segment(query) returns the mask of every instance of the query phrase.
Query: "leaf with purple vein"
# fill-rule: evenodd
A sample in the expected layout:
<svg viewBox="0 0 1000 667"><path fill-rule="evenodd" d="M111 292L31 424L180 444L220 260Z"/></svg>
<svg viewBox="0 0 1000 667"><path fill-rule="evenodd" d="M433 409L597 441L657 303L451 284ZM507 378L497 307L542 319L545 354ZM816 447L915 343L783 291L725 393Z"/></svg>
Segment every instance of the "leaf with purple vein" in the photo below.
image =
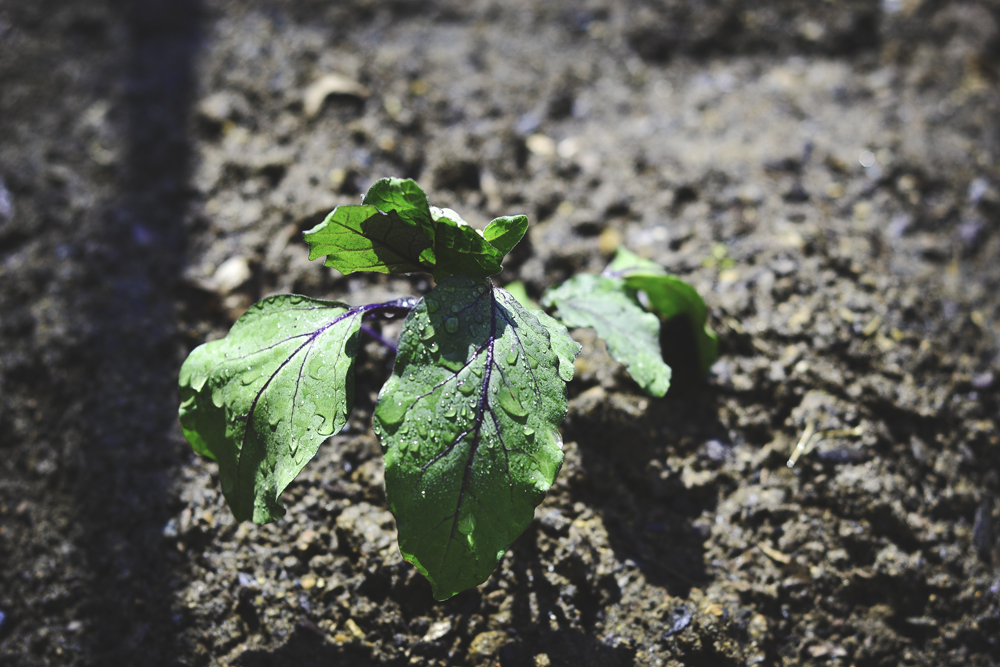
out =
<svg viewBox="0 0 1000 667"><path fill-rule="evenodd" d="M326 439L345 425L353 400L353 367L363 315L381 308L404 308L402 301L355 308L337 302L317 300L295 295L280 295L267 298L251 307L236 323L226 337L195 348L182 367L179 380L181 397L180 420L185 435L195 450L218 461L223 493L236 519L267 523L285 514L279 496Z"/></svg>
<svg viewBox="0 0 1000 667"><path fill-rule="evenodd" d="M430 580L436 599L444 599L486 580L515 538L527 527L539 502L552 483L563 459L558 428L567 411L565 383L579 346L569 338L566 329L552 319L543 323L539 315L524 308L511 295L484 279L456 276L445 279L417 305L405 322L393 375L383 388L374 417L374 427L386 451L386 496L398 524L400 552ZM412 432L422 427L436 435L421 440L414 448Z"/></svg>

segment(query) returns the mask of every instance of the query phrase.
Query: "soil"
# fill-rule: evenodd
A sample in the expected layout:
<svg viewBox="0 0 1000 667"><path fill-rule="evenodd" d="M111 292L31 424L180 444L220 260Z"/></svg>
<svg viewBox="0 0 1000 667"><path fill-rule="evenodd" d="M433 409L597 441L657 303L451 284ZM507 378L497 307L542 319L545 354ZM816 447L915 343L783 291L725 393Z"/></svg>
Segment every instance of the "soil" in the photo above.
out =
<svg viewBox="0 0 1000 667"><path fill-rule="evenodd" d="M1000 4L930 0L741 3L734 0L374 2L174 0L0 1L0 663L7 665L798 665L1000 665L1000 192ZM573 334L583 345L564 429L566 463L533 522L485 585L435 603L425 580L400 558L383 493L380 448L370 429L370 415L393 358L373 341L362 350L354 415L285 493L288 515L273 525L235 524L222 500L214 463L194 457L176 422L178 367L192 347L223 334L244 308L263 295L293 291L355 304L428 291L427 277L343 276L308 259L299 233L385 175L417 178L436 205L452 207L480 227L497 214L526 212L533 226L496 281L522 280L533 297L577 272L600 271L619 242L688 279L705 295L722 352L706 383L690 376L691 342L669 329L662 342L680 377L664 399L645 397L587 329ZM333 73L326 96L310 86ZM785 462L812 431L793 468Z"/></svg>

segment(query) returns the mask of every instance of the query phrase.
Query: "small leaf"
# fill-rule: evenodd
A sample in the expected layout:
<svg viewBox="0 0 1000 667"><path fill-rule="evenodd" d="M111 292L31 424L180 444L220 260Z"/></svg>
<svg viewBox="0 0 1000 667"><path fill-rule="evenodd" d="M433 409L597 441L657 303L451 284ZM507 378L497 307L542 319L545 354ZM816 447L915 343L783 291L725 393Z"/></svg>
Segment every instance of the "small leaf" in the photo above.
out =
<svg viewBox="0 0 1000 667"><path fill-rule="evenodd" d="M402 219L395 211L385 213L372 206L339 206L321 223L303 235L310 246L310 260L326 255L325 265L336 269L345 274L361 271L389 273L429 272L433 270L434 254L431 242L425 235L417 222Z"/></svg>
<svg viewBox="0 0 1000 667"><path fill-rule="evenodd" d="M484 239L483 235L463 220L453 210L431 207L432 216L436 223L435 236L435 247L436 265L434 271L435 278L439 279L452 275L465 275L473 277L486 277L495 275L501 271L502 253Z"/></svg>
<svg viewBox="0 0 1000 667"><path fill-rule="evenodd" d="M494 219L483 231L483 237L504 256L510 252L524 236L528 226L528 218L522 214L515 216L505 216Z"/></svg>
<svg viewBox="0 0 1000 667"><path fill-rule="evenodd" d="M568 327L591 327L605 341L609 354L626 367L630 375L645 391L654 396L664 396L670 384L671 370L663 361L659 343L660 322L657 317L644 311L634 297L626 293L622 279L580 273L543 296L542 305L546 307L556 307L559 320Z"/></svg>
<svg viewBox="0 0 1000 667"><path fill-rule="evenodd" d="M677 276L671 275L628 275L625 279L625 284L631 289L644 292L649 300L649 309L665 320L678 316L685 316L691 324L698 353L699 368L706 375L718 356L718 340L716 334L707 325L707 307L695 288Z"/></svg>
<svg viewBox="0 0 1000 667"><path fill-rule="evenodd" d="M223 493L236 519L265 523L284 515L279 495L317 451L324 440L344 427L353 401L353 368L362 316L368 307L351 309L344 304L292 295L279 295L258 302L239 319L225 338L204 344L193 351L183 365L180 374L180 419L183 431L195 451L206 454L218 461Z"/></svg>
<svg viewBox="0 0 1000 667"><path fill-rule="evenodd" d="M373 184L363 198L363 204L373 206L384 213L395 212L401 220L415 225L433 246L435 238L435 223L432 218L427 196L417 183L411 179L383 178Z"/></svg>
<svg viewBox="0 0 1000 667"><path fill-rule="evenodd" d="M718 356L718 337L707 325L707 306L695 288L676 275L670 274L662 267L655 263L641 258L621 246L610 266L605 270L604 275L623 277L627 288L646 293L650 310L665 321L679 316L686 317L691 326L698 352L699 364L702 373L707 373Z"/></svg>
<svg viewBox="0 0 1000 667"><path fill-rule="evenodd" d="M551 485L563 459L558 428L567 411L563 365L571 362L579 348L560 325L549 328L502 289L493 287L489 280L457 276L446 278L416 306L404 323L394 373L380 393L373 425L386 451L386 496L397 522L400 552L430 580L436 599L443 600L486 580L513 541L529 525L535 508Z"/></svg>

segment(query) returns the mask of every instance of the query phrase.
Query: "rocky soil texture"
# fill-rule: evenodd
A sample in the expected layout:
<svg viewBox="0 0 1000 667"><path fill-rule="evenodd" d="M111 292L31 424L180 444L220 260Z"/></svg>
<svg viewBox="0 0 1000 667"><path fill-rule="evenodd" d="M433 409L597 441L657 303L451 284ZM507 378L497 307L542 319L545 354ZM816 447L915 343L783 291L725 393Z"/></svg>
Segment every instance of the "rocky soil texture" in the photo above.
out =
<svg viewBox="0 0 1000 667"><path fill-rule="evenodd" d="M0 2L0 663L15 665L538 665L1000 665L1000 298L1000 5L991 1L857 0L833 3L715 0L462 1L168 0L21 3ZM381 450L369 427L375 398L392 365L392 354L370 342L359 360L356 409L346 431L332 438L285 495L290 513L272 526L236 525L222 500L214 464L193 456L176 423L176 371L191 348L224 332L247 306L267 294L292 291L356 304L428 291L428 277L343 276L309 260L300 232L388 175L417 178L432 198L480 226L501 213L527 213L532 225L496 283L523 280L533 298L576 272L599 272L619 243L685 277L705 295L722 352L705 384L681 377L664 400L646 398L586 329L564 429L566 464L532 524L487 583L441 604L398 552L382 489ZM682 370L693 352L668 331L665 354Z"/></svg>

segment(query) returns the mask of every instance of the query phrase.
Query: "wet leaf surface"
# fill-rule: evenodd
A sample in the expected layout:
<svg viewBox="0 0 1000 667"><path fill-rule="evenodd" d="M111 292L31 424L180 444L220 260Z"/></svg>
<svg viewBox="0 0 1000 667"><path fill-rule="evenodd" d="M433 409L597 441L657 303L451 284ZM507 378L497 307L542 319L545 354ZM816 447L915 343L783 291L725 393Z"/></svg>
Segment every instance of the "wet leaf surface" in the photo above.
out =
<svg viewBox="0 0 1000 667"><path fill-rule="evenodd" d="M566 413L565 376L579 347L558 323L545 324L503 290L487 281L454 276L445 280L419 303L405 323L394 373L381 392L373 425L386 450L386 497L398 523L400 552L431 580L437 600L485 581L516 537L526 528L562 463L562 441L557 427Z"/></svg>

